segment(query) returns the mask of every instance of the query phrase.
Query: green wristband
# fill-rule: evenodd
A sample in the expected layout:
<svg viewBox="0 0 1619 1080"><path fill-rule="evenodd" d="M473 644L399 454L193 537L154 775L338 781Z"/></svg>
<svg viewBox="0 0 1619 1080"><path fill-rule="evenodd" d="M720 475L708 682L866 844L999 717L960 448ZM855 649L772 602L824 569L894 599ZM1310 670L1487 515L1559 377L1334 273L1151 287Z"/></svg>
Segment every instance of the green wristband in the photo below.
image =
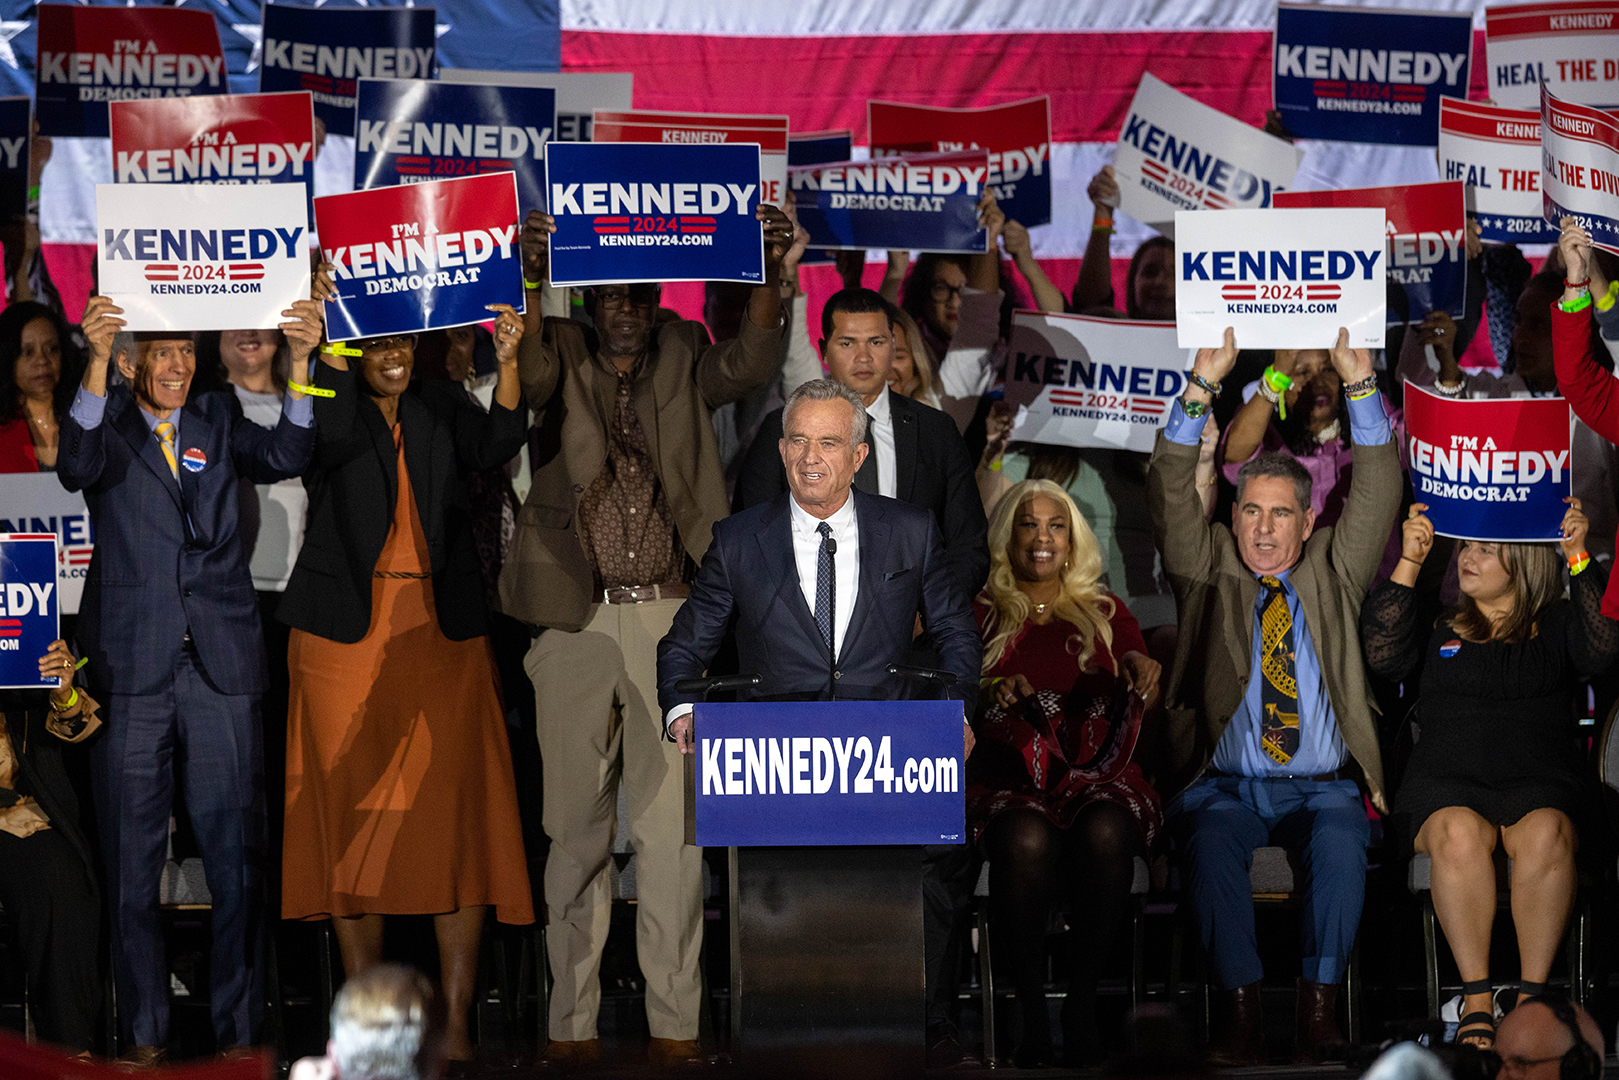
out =
<svg viewBox="0 0 1619 1080"><path fill-rule="evenodd" d="M1560 301L1558 306L1564 313L1576 313L1584 310L1592 306L1593 300L1589 291L1585 291L1573 301L1569 302Z"/></svg>

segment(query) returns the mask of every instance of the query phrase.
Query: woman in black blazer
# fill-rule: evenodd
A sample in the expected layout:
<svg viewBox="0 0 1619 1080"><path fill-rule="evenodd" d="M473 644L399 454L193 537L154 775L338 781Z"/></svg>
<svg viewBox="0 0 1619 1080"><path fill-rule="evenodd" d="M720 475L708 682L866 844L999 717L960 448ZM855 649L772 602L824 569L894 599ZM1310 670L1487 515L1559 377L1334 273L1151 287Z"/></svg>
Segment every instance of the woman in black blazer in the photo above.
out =
<svg viewBox="0 0 1619 1080"><path fill-rule="evenodd" d="M277 615L291 626L283 915L287 918L332 918L349 975L380 962L384 914L433 914L440 946L451 1058L471 1057L467 1023L483 921L491 904L503 923L534 921L510 756L487 640L487 615L462 472L502 465L520 451L527 427L515 361L522 317L500 304L495 336L499 373L493 404L487 415L447 381L413 380L415 336L393 336L328 347L322 380L336 392L316 404L317 450L304 480L309 497L309 525Z"/></svg>

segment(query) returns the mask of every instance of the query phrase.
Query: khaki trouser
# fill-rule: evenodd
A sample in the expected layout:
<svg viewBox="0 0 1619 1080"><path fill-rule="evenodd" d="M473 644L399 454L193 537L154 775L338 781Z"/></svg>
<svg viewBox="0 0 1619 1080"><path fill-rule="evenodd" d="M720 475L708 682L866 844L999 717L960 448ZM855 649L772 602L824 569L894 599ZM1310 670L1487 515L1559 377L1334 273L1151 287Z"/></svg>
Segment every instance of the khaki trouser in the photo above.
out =
<svg viewBox="0 0 1619 1080"><path fill-rule="evenodd" d="M552 841L544 881L550 966L554 981L550 1013L550 1038L569 1041L595 1038L600 998L600 962L610 922L609 866L616 827L619 783L626 788L629 838L637 863L637 942L650 1034L657 1039L698 1039L700 996L699 954L702 938L701 849L684 845L683 766L676 746L664 740L656 689L656 649L683 601L671 599L632 604L592 606L586 628L575 633L546 630L529 650L524 664L536 690L538 737L544 768L544 829Z"/></svg>

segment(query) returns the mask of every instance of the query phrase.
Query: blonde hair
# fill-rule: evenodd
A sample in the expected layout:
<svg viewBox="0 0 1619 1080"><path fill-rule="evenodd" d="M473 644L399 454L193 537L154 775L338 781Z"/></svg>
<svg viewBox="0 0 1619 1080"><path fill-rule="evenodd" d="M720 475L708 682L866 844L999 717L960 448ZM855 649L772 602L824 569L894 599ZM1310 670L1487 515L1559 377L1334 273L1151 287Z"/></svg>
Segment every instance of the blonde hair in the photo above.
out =
<svg viewBox="0 0 1619 1080"><path fill-rule="evenodd" d="M1513 600L1512 612L1498 622L1493 622L1481 611L1473 598L1463 594L1460 605L1450 618L1450 626L1464 639L1477 644L1499 639L1508 643L1520 643L1534 636L1541 615L1549 605L1562 597L1563 589L1560 560L1555 549L1548 544L1500 543L1497 547L1497 558L1506 573Z"/></svg>
<svg viewBox="0 0 1619 1080"><path fill-rule="evenodd" d="M911 356L915 380L915 385L904 396L923 401L932 396L934 360L917 323L911 315L899 307L891 305L889 313L891 321L896 330L905 337L908 350Z"/></svg>
<svg viewBox="0 0 1619 1080"><path fill-rule="evenodd" d="M445 1008L432 983L420 973L402 964L378 964L348 979L335 999L330 1016L330 1055L342 1080L431 1080L438 1075L444 1054Z"/></svg>
<svg viewBox="0 0 1619 1080"><path fill-rule="evenodd" d="M1083 671L1095 654L1098 641L1111 652L1112 638L1110 623L1116 605L1102 584L1103 561L1097 538L1072 499L1062 487L1049 479L1024 480L1011 488L996 505L987 530L992 565L984 592L991 609L983 630L985 641L982 671L992 670L1003 658L1023 629L1034 607L1026 594L1017 587L1008 549L1017 515L1032 498L1043 495L1058 503L1067 518L1070 549L1060 572L1061 592L1052 609L1053 616L1078 627L1077 667Z"/></svg>

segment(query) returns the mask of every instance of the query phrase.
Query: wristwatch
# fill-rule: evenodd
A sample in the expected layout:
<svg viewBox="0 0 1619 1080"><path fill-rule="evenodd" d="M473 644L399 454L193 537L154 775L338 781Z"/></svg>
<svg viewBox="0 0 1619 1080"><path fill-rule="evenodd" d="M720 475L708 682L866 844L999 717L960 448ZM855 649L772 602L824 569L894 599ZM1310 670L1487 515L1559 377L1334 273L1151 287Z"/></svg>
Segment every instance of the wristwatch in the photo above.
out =
<svg viewBox="0 0 1619 1080"><path fill-rule="evenodd" d="M1210 402L1191 401L1183 397L1179 400L1182 408L1188 418L1194 419L1202 417L1207 414L1210 408Z"/></svg>

